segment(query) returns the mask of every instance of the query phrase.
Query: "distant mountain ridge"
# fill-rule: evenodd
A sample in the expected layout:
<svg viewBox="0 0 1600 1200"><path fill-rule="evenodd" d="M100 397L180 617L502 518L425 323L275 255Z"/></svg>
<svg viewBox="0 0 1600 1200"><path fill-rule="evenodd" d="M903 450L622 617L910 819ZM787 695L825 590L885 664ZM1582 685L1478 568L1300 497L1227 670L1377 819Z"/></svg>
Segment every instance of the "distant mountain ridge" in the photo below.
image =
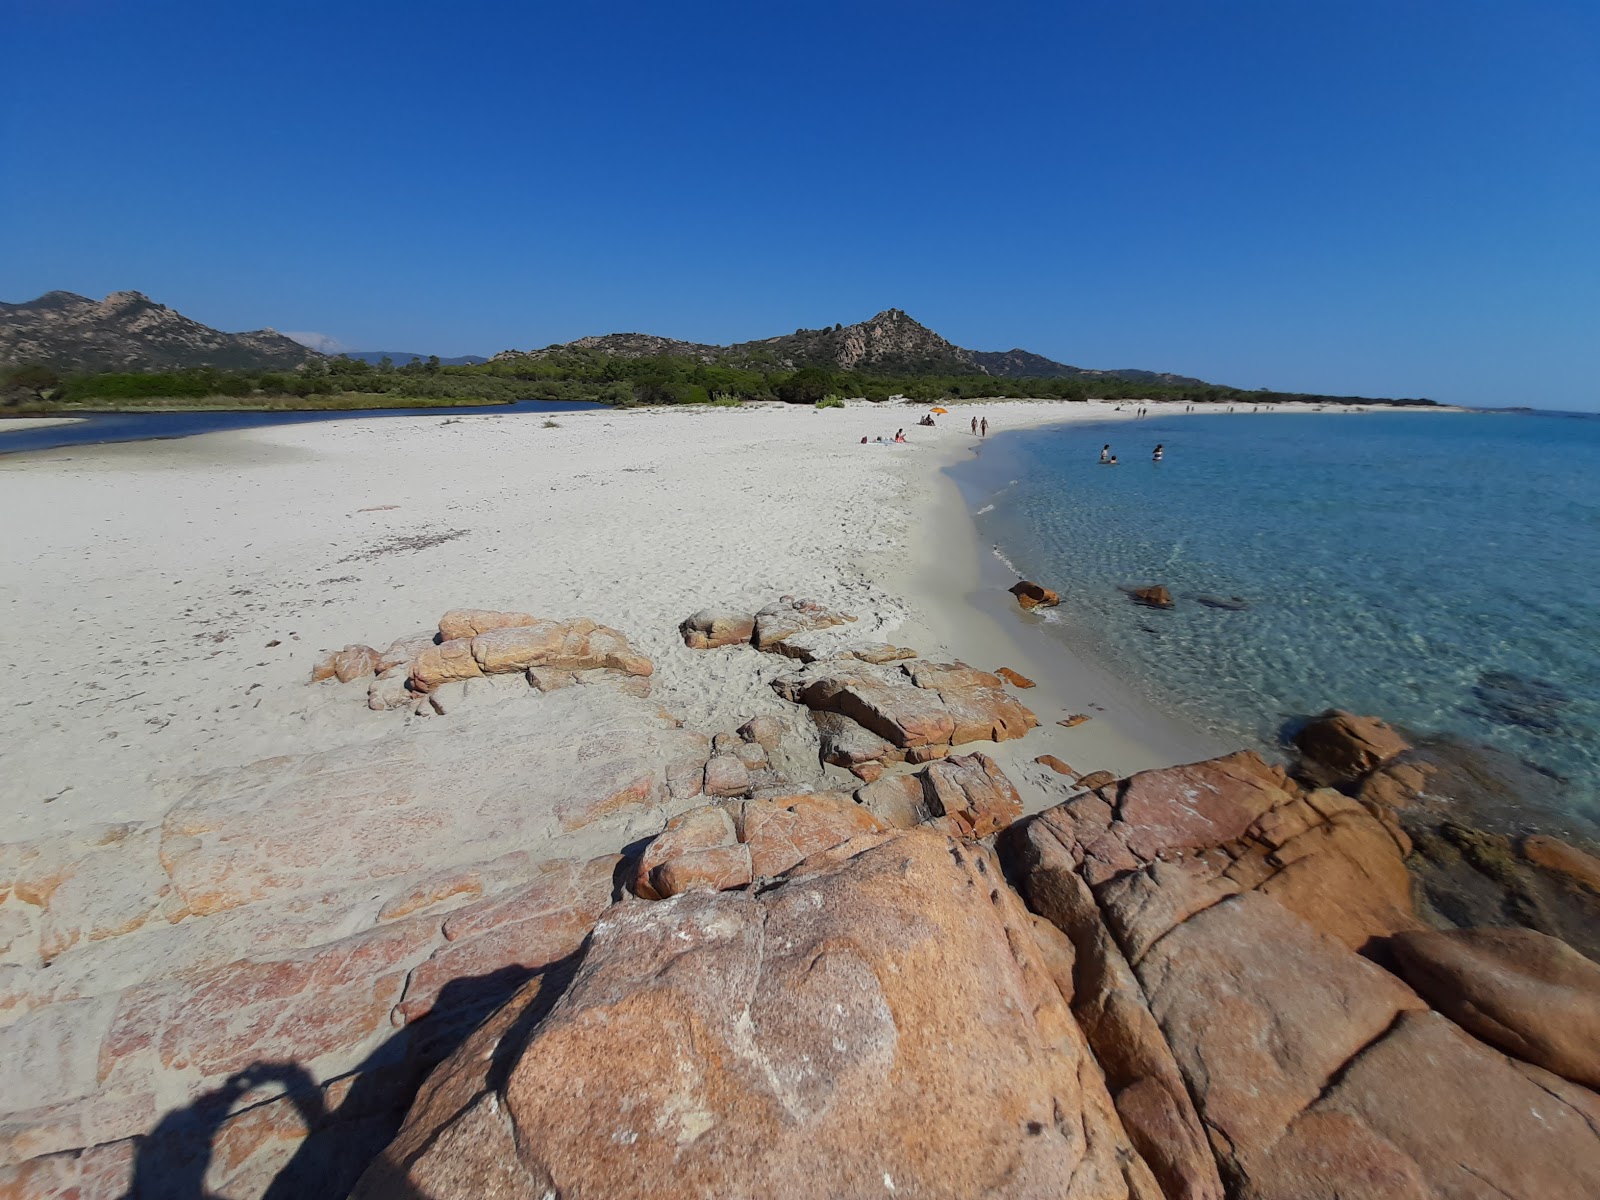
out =
<svg viewBox="0 0 1600 1200"><path fill-rule="evenodd" d="M955 345L899 309L888 309L864 321L720 346L639 333L619 333L587 337L533 351L505 351L489 359L474 355L440 358L441 365L456 366L586 351L627 358L673 356L775 372L810 366L869 374L922 375L986 375L998 378L1107 378L1179 386L1204 386L1203 381L1176 374L1135 369L1096 370L1071 366L1025 350L975 351ZM208 327L133 291L114 292L102 301L56 290L29 302L0 304L0 365L39 364L65 370L96 371L166 370L190 367L253 371L294 369L325 356L272 328L231 334ZM344 356L377 365L385 356L401 367L420 354L380 351L342 351Z"/></svg>
<svg viewBox="0 0 1600 1200"><path fill-rule="evenodd" d="M293 369L317 355L272 328L231 334L205 326L134 291L113 292L100 302L66 291L52 291L36 299L16 304L0 302L0 364L34 363L65 369L99 371L165 369L203 366L224 369Z"/></svg>
<svg viewBox="0 0 1600 1200"><path fill-rule="evenodd" d="M397 366L404 366L414 358L426 362L430 355L408 352L386 351L356 351L342 350L333 353L335 357L343 357L366 362L373 365L379 365L384 358L388 358ZM487 357L479 355L464 355L451 357L440 357L440 365L447 366L477 365L490 361Z"/></svg>
<svg viewBox="0 0 1600 1200"><path fill-rule="evenodd" d="M982 374L1006 378L1112 378L1183 386L1204 384L1201 380L1175 374L1134 369L1100 370L1071 366L1025 350L975 351L958 347L899 309L889 309L857 324L812 330L800 329L791 334L723 346L690 342L641 333L621 333L587 337L533 351L506 351L494 356L493 361L509 361L521 357L542 358L569 351L590 351L631 358L671 355L711 362L721 360L737 366L788 370L811 365L832 370L905 374L954 375Z"/></svg>

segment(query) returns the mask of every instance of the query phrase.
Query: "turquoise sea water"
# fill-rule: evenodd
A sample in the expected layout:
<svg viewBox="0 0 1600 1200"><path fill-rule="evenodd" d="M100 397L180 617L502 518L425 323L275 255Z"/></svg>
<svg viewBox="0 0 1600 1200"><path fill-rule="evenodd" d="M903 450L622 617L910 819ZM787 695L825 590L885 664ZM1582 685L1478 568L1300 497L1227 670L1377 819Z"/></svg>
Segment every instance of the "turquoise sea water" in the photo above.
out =
<svg viewBox="0 0 1600 1200"><path fill-rule="evenodd" d="M1420 732L1453 734L1498 748L1559 776L1546 800L1593 813L1600 793L1600 417L1551 414L1274 414L1153 418L1113 424L1048 428L993 437L956 475L978 512L979 532L1020 575L1059 589L1064 601L1046 619L1075 652L1099 659L1172 714L1243 744L1273 745L1286 722L1333 705L1383 716ZM1121 588L1165 584L1178 602L1170 612L1135 605ZM1115 469L1096 464L1105 441L1122 460ZM1200 597L1245 603L1241 610L1208 606ZM1165 461L1150 461L1157 442L1166 444Z"/></svg>

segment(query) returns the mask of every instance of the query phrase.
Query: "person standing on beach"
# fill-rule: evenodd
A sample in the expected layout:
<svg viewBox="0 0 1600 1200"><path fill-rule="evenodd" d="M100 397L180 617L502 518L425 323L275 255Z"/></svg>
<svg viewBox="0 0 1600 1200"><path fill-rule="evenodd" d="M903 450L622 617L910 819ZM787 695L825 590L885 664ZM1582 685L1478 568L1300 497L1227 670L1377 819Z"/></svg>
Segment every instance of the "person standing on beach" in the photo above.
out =
<svg viewBox="0 0 1600 1200"><path fill-rule="evenodd" d="M974 415L971 420L971 431L973 435L977 435L978 431L978 418Z"/></svg>
<svg viewBox="0 0 1600 1200"><path fill-rule="evenodd" d="M984 417L981 422L981 435L983 438L987 438L988 424L987 417Z"/></svg>

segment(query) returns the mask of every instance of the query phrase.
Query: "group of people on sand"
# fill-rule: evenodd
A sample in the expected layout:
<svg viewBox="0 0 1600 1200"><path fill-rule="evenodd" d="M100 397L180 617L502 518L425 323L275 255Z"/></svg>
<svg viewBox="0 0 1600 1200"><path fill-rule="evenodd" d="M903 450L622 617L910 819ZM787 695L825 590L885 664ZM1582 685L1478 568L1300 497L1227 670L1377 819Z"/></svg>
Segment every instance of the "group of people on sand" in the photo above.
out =
<svg viewBox="0 0 1600 1200"><path fill-rule="evenodd" d="M887 440L881 436L874 439L864 436L860 440L860 444L867 444L871 441L881 444L908 443L904 428L896 431L892 439ZM976 436L987 437L989 426L988 419L974 416L971 420L971 431ZM936 427L936 422L931 412L918 421L918 426Z"/></svg>
<svg viewBox="0 0 1600 1200"><path fill-rule="evenodd" d="M1117 456L1111 453L1110 444L1104 444L1100 453L1099 465L1120 465ZM1164 458L1164 444L1157 444L1154 448L1152 455L1152 463L1160 463Z"/></svg>

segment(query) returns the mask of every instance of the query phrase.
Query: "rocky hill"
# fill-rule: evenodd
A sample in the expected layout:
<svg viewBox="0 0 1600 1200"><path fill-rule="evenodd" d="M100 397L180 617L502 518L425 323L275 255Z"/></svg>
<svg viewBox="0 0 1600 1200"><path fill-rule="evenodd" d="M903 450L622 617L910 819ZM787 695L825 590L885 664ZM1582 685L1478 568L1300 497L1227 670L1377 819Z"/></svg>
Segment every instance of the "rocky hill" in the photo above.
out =
<svg viewBox="0 0 1600 1200"><path fill-rule="evenodd" d="M156 303L137 291L114 292L100 302L66 291L53 291L31 301L14 304L0 303L0 365L29 363L76 370L141 370L207 366L225 369L282 369L298 367L316 354L271 328L234 334L213 329Z"/></svg>
<svg viewBox="0 0 1600 1200"><path fill-rule="evenodd" d="M815 329L799 329L790 334L724 346L695 343L637 333L623 333L584 338L532 352L507 351L495 356L498 361L524 356L541 357L577 350L589 350L622 357L682 356L710 362L720 359L736 366L789 370L804 366L872 373L951 375L982 374L1010 378L1085 378L1108 377L1177 384L1201 384L1190 377L1140 370L1093 370L1067 365L1021 349L1005 351L974 351L957 346L898 309L888 309L863 322Z"/></svg>

